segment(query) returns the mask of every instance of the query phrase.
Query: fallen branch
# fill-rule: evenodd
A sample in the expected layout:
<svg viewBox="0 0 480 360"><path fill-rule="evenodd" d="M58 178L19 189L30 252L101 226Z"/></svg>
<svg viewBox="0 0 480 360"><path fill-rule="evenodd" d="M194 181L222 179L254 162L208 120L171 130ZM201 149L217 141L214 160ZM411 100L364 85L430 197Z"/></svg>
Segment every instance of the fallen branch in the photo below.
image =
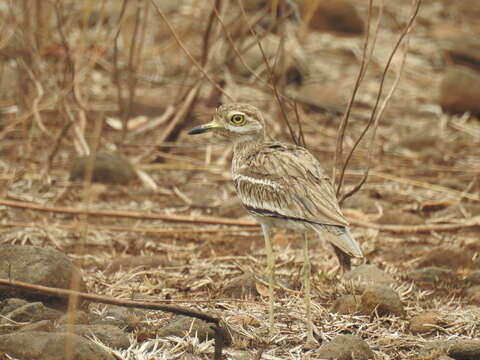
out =
<svg viewBox="0 0 480 360"><path fill-rule="evenodd" d="M257 222L246 220L240 220L209 216L200 216L196 217L181 215L152 214L129 211L99 210L86 210L63 207L46 207L38 204L0 199L0 205L46 212L73 214L85 214L98 216L119 217L131 218L149 220L158 220L187 223L197 223L217 225L234 225L246 228L222 229L165 229L110 226L89 225L92 229L104 230L138 232L166 233L177 232L190 232L194 233L201 232L224 232L247 231L258 231L259 226ZM480 226L480 215L457 223L444 224L406 225L386 225L363 221L353 218L348 218L351 225L360 227L376 229L380 231L395 233L422 233L434 231L438 232L453 231L467 228ZM54 225L59 228L75 230L80 227L73 225ZM24 225L35 227L43 227L43 224L28 223ZM7 223L0 226L16 226L15 223Z"/></svg>
<svg viewBox="0 0 480 360"><path fill-rule="evenodd" d="M386 232L397 233L426 233L434 231L437 232L441 232L454 231L462 229L469 228L480 227L480 215L471 219L466 220L463 222L452 224L454 223L446 224L435 224L413 225L386 225L368 222L356 219L348 219L351 225L368 228L371 228Z"/></svg>
<svg viewBox="0 0 480 360"><path fill-rule="evenodd" d="M157 214L128 211L108 210L88 210L65 207L50 207L28 202L15 201L4 199L0 199L0 205L17 208L27 209L46 212L57 213L72 214L76 215L85 214L96 216L119 217L141 219L159 220L175 222L192 223L198 223L222 225L253 226L259 226L256 222L252 221L240 220L217 217L203 216L196 217L184 215L177 215Z"/></svg>
<svg viewBox="0 0 480 360"><path fill-rule="evenodd" d="M228 344L230 338L227 331L221 327L222 323L221 319L203 312L196 310L192 310L181 307L151 302L128 300L86 293L64 289L54 288L39 285L35 285L23 282L0 279L0 284L6 286L25 289L46 295L67 299L72 296L77 297L81 300L138 309L155 310L196 318L213 324L212 328L215 333L215 355L214 359L221 359L221 354L223 346Z"/></svg>
<svg viewBox="0 0 480 360"><path fill-rule="evenodd" d="M99 225L89 224L88 230L124 232L142 233L165 234L203 233L224 233L247 232L260 232L260 228L256 227L239 227L217 228L206 227L196 228L171 228L147 227L130 226L108 225ZM76 231L81 229L81 225L77 223L75 224L53 224L33 223L11 222L0 223L0 228L9 228L13 227L26 228L40 228L51 227L63 230L71 230Z"/></svg>

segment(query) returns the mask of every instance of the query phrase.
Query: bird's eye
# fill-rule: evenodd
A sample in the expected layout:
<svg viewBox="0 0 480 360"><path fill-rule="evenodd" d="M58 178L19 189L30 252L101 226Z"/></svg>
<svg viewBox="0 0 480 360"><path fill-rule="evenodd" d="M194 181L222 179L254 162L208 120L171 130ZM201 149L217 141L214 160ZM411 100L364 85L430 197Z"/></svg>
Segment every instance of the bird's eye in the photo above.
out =
<svg viewBox="0 0 480 360"><path fill-rule="evenodd" d="M242 114L235 114L231 116L230 121L233 124L237 126L239 126L244 125L245 121L245 116Z"/></svg>

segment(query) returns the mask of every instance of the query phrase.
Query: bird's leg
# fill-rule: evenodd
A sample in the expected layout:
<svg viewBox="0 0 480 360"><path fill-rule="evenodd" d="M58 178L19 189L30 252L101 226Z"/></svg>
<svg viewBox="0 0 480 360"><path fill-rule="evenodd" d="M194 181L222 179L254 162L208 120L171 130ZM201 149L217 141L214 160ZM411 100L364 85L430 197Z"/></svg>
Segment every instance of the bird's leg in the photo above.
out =
<svg viewBox="0 0 480 360"><path fill-rule="evenodd" d="M275 276L274 272L275 270L275 261L271 239L270 234L270 229L268 225L263 225L262 223L262 228L264 236L267 258L267 269L269 284L269 331L272 336L274 332L274 296Z"/></svg>
<svg viewBox="0 0 480 360"><path fill-rule="evenodd" d="M309 243L308 236L307 232L303 232L303 251L304 255L303 274L304 293L306 313L307 323L306 321L307 333L307 344L312 344L316 342L313 336L312 318L311 309L311 300L310 296L311 290L310 280L311 272L311 267L309 253Z"/></svg>

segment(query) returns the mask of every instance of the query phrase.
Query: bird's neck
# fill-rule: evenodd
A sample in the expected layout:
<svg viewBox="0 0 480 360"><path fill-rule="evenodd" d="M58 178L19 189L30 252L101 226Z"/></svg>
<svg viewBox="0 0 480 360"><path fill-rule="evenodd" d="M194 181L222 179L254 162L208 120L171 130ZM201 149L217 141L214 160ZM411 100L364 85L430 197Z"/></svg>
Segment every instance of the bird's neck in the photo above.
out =
<svg viewBox="0 0 480 360"><path fill-rule="evenodd" d="M234 146L233 148L234 152L234 156L241 156L250 152L254 148L263 142L264 142L264 134L248 134L250 135L245 135L238 137L234 140Z"/></svg>

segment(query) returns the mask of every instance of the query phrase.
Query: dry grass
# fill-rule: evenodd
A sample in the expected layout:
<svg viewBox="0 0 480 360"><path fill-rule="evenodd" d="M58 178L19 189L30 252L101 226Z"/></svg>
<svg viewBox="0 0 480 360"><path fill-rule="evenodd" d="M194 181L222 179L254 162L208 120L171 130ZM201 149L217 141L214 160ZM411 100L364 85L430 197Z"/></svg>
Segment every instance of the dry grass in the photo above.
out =
<svg viewBox="0 0 480 360"><path fill-rule="evenodd" d="M231 59L248 56L247 47L257 46L242 26L242 15L234 1L218 12L226 28L214 21L205 50L205 32L213 1L192 8L191 1L157 1L178 37L177 41L148 1L142 1L138 12L131 2L113 1L92 2L15 0L0 3L0 120L0 191L3 198L52 206L84 208L86 196L79 186L68 183L68 168L74 156L90 151L96 121L107 116L125 125L129 118L156 120L167 114L157 127L139 134L132 130L118 131L104 124L99 149L120 151L134 162L155 186L137 181L128 187L112 186L97 188L88 205L90 209L124 210L196 216L207 215L241 219L246 215L237 202L228 177L230 146L206 144L207 140L186 138L184 129L208 117L218 102L232 98L259 106L264 111L272 134L280 138L289 139L264 64L255 68L256 74L242 77L235 74ZM82 230L64 228L81 220L78 215L45 213L1 206L0 242L56 247L81 264L90 292L122 298L167 299L220 315L231 326L235 342L225 352L233 359L245 352L253 359L264 348L263 359L302 359L305 332L300 280L302 255L297 237L289 232L276 236L277 275L291 290L279 290L276 317L279 334L271 340L267 336L267 303L264 297L234 300L224 291L232 278L250 271L261 277L265 264L261 233L217 225L207 226L224 232L202 232L206 226L165 223L141 219L88 217ZM398 212L413 214L424 223L459 222L480 214L479 200L478 121L470 117L443 114L437 102L436 90L446 64L441 52L443 32L452 31L460 21L464 31L474 33L474 17L460 9L458 18L444 15L455 6L443 2L425 2L420 14L398 89L385 109L374 147L373 175L358 197L347 200L344 207L360 210L361 219L377 220L376 215ZM454 232L423 234L391 234L354 226L353 233L359 239L369 261L388 271L393 277L407 311L407 318L338 315L330 311L334 300L356 286L343 282L335 271L337 266L330 250L323 243L313 243L313 306L318 339L325 342L340 333L358 334L369 344L379 360L417 358L424 343L439 339L480 337L480 310L463 295L466 285L462 282L425 289L406 280L405 273L413 269L419 256L438 245L456 245L478 257L477 228ZM329 89L334 101L343 109L344 97L351 92L360 62L362 38L309 32L303 36L301 54L309 65L303 81ZM359 91L345 137L345 148L350 150L371 114L382 70L402 26L408 19L410 1L387 1L371 64ZM123 359L211 359L213 351L211 342L201 343L192 338L156 338L156 332L171 316L156 312L145 312L141 327L132 333L130 349L114 352ZM300 116L306 142L328 170L332 168L339 117L300 105ZM107 265L120 256L164 255L166 265L153 269L122 269L110 274ZM408 319L424 310L437 310L443 323L436 331L422 336L409 333ZM369 148L362 144L352 158L352 168L345 177L347 191L361 178ZM418 210L427 202L460 202L458 207L425 214ZM387 89L394 83L403 59L393 58L393 70L386 78ZM118 231L114 226L165 229L165 233ZM298 91L294 85L279 85L280 96ZM86 235L84 254L79 254L77 246L83 230ZM208 59L201 72L192 64L192 60ZM366 13L366 3L357 5L361 15ZM289 36L295 33L286 23L284 31ZM318 103L329 103L331 98L317 98ZM294 110L286 108L287 115L294 120ZM368 207L366 196L376 207ZM467 270L457 273L462 279ZM103 305L93 309L101 313ZM231 49L231 38L237 48Z"/></svg>

